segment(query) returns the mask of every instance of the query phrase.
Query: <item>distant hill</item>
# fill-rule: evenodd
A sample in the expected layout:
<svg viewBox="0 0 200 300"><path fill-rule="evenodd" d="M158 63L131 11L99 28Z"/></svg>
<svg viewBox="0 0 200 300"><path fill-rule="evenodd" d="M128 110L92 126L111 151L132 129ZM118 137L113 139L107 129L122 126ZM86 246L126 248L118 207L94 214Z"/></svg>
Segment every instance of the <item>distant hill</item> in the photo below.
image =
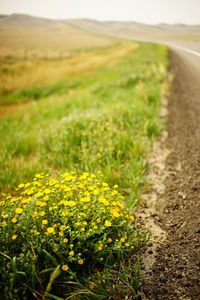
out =
<svg viewBox="0 0 200 300"><path fill-rule="evenodd" d="M88 48L108 46L116 42L110 37L115 37L133 39L144 41L167 41L179 43L184 45L186 42L192 44L196 47L196 43L200 43L200 25L192 26L188 26L183 24L167 25L169 24L149 25L132 22L123 22L109 21L103 22L87 19L52 20L20 14L14 14L9 16L0 15L0 56L10 55L15 56L22 56L26 55L31 56L56 57L60 55L65 56L70 55L71 51Z"/></svg>
<svg viewBox="0 0 200 300"><path fill-rule="evenodd" d="M101 22L93 20L83 19L74 19L66 21L73 26L92 32L121 37L134 38L138 39L151 40L156 40L154 39L163 40L186 40L184 39L191 40L196 40L200 41L200 25L192 26L181 24L170 25L166 24L153 25L149 25L133 22L119 22L111 21Z"/></svg>
<svg viewBox="0 0 200 300"><path fill-rule="evenodd" d="M60 20L51 20L19 14L12 14L14 15L0 17L0 56L15 56L20 57L25 55L32 56L57 57L58 55L67 56L71 51L78 50L85 48L102 47L110 45L114 43L113 39L108 37L104 37L88 32L77 27L76 28L66 21Z"/></svg>
<svg viewBox="0 0 200 300"><path fill-rule="evenodd" d="M0 19L3 18L7 17L7 15L0 15Z"/></svg>

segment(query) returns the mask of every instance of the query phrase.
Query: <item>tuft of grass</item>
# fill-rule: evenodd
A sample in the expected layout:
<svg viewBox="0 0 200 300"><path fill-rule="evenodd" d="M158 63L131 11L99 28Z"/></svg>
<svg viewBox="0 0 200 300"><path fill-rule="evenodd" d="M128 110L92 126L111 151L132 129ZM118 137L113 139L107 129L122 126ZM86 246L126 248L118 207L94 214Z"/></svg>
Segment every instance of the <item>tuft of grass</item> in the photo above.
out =
<svg viewBox="0 0 200 300"><path fill-rule="evenodd" d="M0 203L3 211L0 217L0 239L2 243L2 257L0 265L0 270L2 275L1 293L11 294L14 298L20 296L22 292L28 296L30 292L36 291L43 295L42 300L52 291L57 291L60 282L67 281L66 285L62 287L60 294L64 295L67 289L72 293L70 281L74 276L80 280L75 283L85 284L98 268L98 274L103 269L111 268L113 264L118 265L129 254L135 249L139 249L142 238L135 225L133 212L124 205L124 198L118 191L117 184L112 190L104 180L102 173L90 174L86 172L82 174L74 172L64 173L56 178L51 178L47 173L36 174L32 182L19 184L15 191L17 196L13 197L9 194L2 194L3 199ZM25 274L23 283L20 283L21 272ZM128 278L123 272L123 280L128 282ZM48 274L55 267L49 278ZM20 270L19 274L16 269Z"/></svg>

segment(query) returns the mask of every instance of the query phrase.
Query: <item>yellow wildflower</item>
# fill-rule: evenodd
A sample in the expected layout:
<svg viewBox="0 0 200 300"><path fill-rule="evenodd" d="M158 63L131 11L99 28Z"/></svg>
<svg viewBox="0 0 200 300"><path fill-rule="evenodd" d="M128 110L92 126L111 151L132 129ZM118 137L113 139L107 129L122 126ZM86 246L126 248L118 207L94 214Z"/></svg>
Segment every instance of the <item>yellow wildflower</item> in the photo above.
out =
<svg viewBox="0 0 200 300"><path fill-rule="evenodd" d="M17 221L18 220L14 217L13 219L12 217L12 223L16 223Z"/></svg>
<svg viewBox="0 0 200 300"><path fill-rule="evenodd" d="M66 238L65 237L63 241L65 242L63 243L68 243L68 239Z"/></svg>
<svg viewBox="0 0 200 300"><path fill-rule="evenodd" d="M41 183L37 181L34 181L33 184L34 186L41 187Z"/></svg>
<svg viewBox="0 0 200 300"><path fill-rule="evenodd" d="M62 199L63 200L59 201L58 205L61 205L65 203L66 202Z"/></svg>
<svg viewBox="0 0 200 300"><path fill-rule="evenodd" d="M66 271L70 268L66 265L63 265L62 268L63 271Z"/></svg>
<svg viewBox="0 0 200 300"><path fill-rule="evenodd" d="M91 282L89 286L90 289L94 289L95 285L94 282Z"/></svg>
<svg viewBox="0 0 200 300"><path fill-rule="evenodd" d="M123 237L119 240L123 243L125 242L125 239Z"/></svg>
<svg viewBox="0 0 200 300"><path fill-rule="evenodd" d="M105 222L105 226L108 227L110 227L111 226L111 222L107 220Z"/></svg>
<svg viewBox="0 0 200 300"><path fill-rule="evenodd" d="M23 204L25 204L29 202L29 199L24 199L20 202Z"/></svg>
<svg viewBox="0 0 200 300"><path fill-rule="evenodd" d="M44 225L45 225L49 222L47 220L43 220L42 223Z"/></svg>
<svg viewBox="0 0 200 300"><path fill-rule="evenodd" d="M112 195L113 196L119 194L117 193L119 192L115 190L111 193Z"/></svg>
<svg viewBox="0 0 200 300"><path fill-rule="evenodd" d="M23 210L20 208L16 208L15 212L17 213L15 214L21 214Z"/></svg>
<svg viewBox="0 0 200 300"><path fill-rule="evenodd" d="M116 209L111 209L110 212L113 217L117 218L121 215L118 213L119 209L120 208L114 208Z"/></svg>
<svg viewBox="0 0 200 300"><path fill-rule="evenodd" d="M82 203L87 203L91 201L89 200L91 200L89 196L88 197L84 197L80 199L81 204Z"/></svg>
<svg viewBox="0 0 200 300"><path fill-rule="evenodd" d="M38 173L39 174L35 174L35 178L42 179L45 177L43 175Z"/></svg>
<svg viewBox="0 0 200 300"><path fill-rule="evenodd" d="M17 237L17 235L13 235L12 238L14 241Z"/></svg>
<svg viewBox="0 0 200 300"><path fill-rule="evenodd" d="M18 185L18 188L21 189L24 187L24 184L22 183Z"/></svg>
<svg viewBox="0 0 200 300"><path fill-rule="evenodd" d="M48 201L49 200L49 196L47 195L46 194L43 198L44 201Z"/></svg>
<svg viewBox="0 0 200 300"><path fill-rule="evenodd" d="M83 259L79 259L78 262L79 265L82 265L84 263Z"/></svg>
<svg viewBox="0 0 200 300"><path fill-rule="evenodd" d="M103 246L102 242L101 244L99 244L98 250L101 251L102 251L103 247Z"/></svg>
<svg viewBox="0 0 200 300"><path fill-rule="evenodd" d="M7 225L6 221L3 221L2 224L3 228L4 227Z"/></svg>
<svg viewBox="0 0 200 300"><path fill-rule="evenodd" d="M45 215L45 211L41 211L40 214L40 216L44 216Z"/></svg>
<svg viewBox="0 0 200 300"><path fill-rule="evenodd" d="M47 230L48 234L54 234L55 232L55 231L53 227L48 227Z"/></svg>
<svg viewBox="0 0 200 300"><path fill-rule="evenodd" d="M36 206L39 206L37 207L41 206L42 202L40 201L36 201Z"/></svg>
<svg viewBox="0 0 200 300"><path fill-rule="evenodd" d="M38 214L37 211L34 211L33 216L33 218L37 217Z"/></svg>
<svg viewBox="0 0 200 300"><path fill-rule="evenodd" d="M93 192L94 195L98 195L99 193L99 189L95 189Z"/></svg>
<svg viewBox="0 0 200 300"><path fill-rule="evenodd" d="M34 195L34 197L39 198L43 196L43 192L42 194L40 191Z"/></svg>
<svg viewBox="0 0 200 300"><path fill-rule="evenodd" d="M46 195L50 194L51 192L51 190L49 189L45 189L44 192Z"/></svg>

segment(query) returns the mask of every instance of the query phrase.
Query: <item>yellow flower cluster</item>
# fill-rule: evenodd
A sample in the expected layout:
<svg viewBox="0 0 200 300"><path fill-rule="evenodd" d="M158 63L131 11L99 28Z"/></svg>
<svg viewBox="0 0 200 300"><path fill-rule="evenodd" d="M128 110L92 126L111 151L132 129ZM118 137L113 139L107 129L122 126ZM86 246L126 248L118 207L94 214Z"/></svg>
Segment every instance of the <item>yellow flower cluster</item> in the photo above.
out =
<svg viewBox="0 0 200 300"><path fill-rule="evenodd" d="M44 246L51 250L59 253L60 262L63 271L68 271L71 265L84 266L87 261L88 256L93 255L93 260L102 261L108 252L122 250L128 250L129 246L133 246L133 216L129 214L123 202L124 198L118 191L118 187L116 184L112 190L105 181L103 183L103 176L100 171L96 174L70 172L62 174L57 178L49 178L49 174L36 174L32 182L19 184L16 190L15 196L3 194L3 197L0 202L0 223L3 228L0 232L5 237L10 237L10 243L22 243L27 245L27 249L34 248L33 255L37 250Z"/></svg>

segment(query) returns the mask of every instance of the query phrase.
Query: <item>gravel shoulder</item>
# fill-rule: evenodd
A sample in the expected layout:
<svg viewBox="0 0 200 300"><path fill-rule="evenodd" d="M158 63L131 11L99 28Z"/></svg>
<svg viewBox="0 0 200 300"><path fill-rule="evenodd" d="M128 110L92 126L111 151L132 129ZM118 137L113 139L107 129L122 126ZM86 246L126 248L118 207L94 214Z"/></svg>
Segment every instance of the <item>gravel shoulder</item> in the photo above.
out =
<svg viewBox="0 0 200 300"><path fill-rule="evenodd" d="M168 112L167 129L168 135L164 142L164 147L170 150L165 162L165 169L164 171L167 175L164 181L165 188L163 193L159 196L162 206L157 211L158 216L155 221L165 233L166 237L164 243L158 244L157 249L154 254L155 262L151 269L146 272L142 273L143 299L166 299L175 300L179 299L186 300L200 300L200 58L184 53L171 50L170 53L171 71L175 75L171 88L170 101L168 107Z"/></svg>

